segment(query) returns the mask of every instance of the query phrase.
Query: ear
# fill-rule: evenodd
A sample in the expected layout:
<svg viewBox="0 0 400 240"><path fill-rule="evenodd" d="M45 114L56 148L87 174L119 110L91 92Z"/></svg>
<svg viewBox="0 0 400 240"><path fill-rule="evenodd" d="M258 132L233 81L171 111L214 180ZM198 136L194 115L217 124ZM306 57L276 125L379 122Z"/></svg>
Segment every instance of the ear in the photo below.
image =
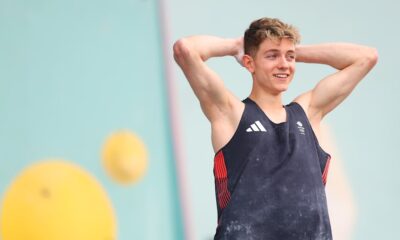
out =
<svg viewBox="0 0 400 240"><path fill-rule="evenodd" d="M255 65L253 57L249 55L245 54L244 56L243 54L242 62L244 66L250 73L254 73L255 69Z"/></svg>

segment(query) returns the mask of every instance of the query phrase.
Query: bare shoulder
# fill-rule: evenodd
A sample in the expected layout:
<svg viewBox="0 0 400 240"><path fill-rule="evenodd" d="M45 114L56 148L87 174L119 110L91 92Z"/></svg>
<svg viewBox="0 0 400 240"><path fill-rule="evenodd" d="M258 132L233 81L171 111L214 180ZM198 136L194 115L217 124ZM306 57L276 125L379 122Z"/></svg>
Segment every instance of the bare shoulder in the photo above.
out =
<svg viewBox="0 0 400 240"><path fill-rule="evenodd" d="M322 120L321 116L315 108L314 108L310 105L312 96L312 91L308 91L300 95L293 100L293 102L295 102L299 104L303 109L310 123L312 128L318 139L320 138L320 125Z"/></svg>
<svg viewBox="0 0 400 240"><path fill-rule="evenodd" d="M299 104L302 107L306 114L309 119L309 112L308 114L309 109L309 105L311 100L311 90L300 95L293 100L293 102L295 102Z"/></svg>
<svg viewBox="0 0 400 240"><path fill-rule="evenodd" d="M239 124L245 108L245 104L236 97L234 95L226 108L219 111L219 115L211 120L210 121L211 125L212 137L211 135L214 152L216 152L226 145L233 136L237 129Z"/></svg>
<svg viewBox="0 0 400 240"><path fill-rule="evenodd" d="M312 125L316 124L318 125L322 120L322 112L318 110L319 109L311 105L312 102L313 92L314 91L310 90L300 95L293 100L293 102L295 102L299 104L303 109L307 116L307 117Z"/></svg>

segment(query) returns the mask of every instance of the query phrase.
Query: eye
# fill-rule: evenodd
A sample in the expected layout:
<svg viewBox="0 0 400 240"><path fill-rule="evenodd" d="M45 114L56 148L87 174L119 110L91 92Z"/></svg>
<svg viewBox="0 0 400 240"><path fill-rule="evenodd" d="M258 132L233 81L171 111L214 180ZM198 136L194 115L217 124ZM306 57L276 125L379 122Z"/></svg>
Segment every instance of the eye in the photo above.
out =
<svg viewBox="0 0 400 240"><path fill-rule="evenodd" d="M265 58L270 59L275 59L277 57L276 54L269 54L265 56L267 57Z"/></svg>
<svg viewBox="0 0 400 240"><path fill-rule="evenodd" d="M294 61L295 59L295 55L288 55L287 58L288 61Z"/></svg>

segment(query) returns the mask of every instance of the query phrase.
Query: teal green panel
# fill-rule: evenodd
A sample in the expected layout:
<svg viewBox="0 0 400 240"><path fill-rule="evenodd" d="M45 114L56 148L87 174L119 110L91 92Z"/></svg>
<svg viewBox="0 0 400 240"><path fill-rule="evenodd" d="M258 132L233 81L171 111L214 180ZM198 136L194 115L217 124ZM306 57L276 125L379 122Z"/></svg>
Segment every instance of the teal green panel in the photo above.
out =
<svg viewBox="0 0 400 240"><path fill-rule="evenodd" d="M183 232L175 172L175 166L170 133L165 79L163 66L157 2L145 0L97 1L29 0L0 0L0 178L0 195L2 199L9 184L23 168L42 159L53 158L62 158L78 164L95 176L105 188L112 202L117 215L119 239L183 239ZM110 180L102 168L100 158L102 145L109 134L120 129L128 129L141 137L149 152L149 167L146 176L137 184L124 187Z"/></svg>

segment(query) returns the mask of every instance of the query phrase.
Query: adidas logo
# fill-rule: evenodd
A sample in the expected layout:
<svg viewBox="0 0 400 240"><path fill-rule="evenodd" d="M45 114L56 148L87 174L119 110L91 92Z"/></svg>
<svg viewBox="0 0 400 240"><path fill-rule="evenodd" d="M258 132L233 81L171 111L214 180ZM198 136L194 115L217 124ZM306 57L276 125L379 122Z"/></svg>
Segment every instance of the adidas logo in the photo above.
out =
<svg viewBox="0 0 400 240"><path fill-rule="evenodd" d="M302 123L300 121L296 121L298 122L296 123L299 130L300 134L305 135L305 128L304 128Z"/></svg>
<svg viewBox="0 0 400 240"><path fill-rule="evenodd" d="M259 131L263 132L267 132L267 131L264 127L260 122L261 121L256 121L254 124L250 124L252 125L248 128L247 128L246 132L259 132Z"/></svg>

